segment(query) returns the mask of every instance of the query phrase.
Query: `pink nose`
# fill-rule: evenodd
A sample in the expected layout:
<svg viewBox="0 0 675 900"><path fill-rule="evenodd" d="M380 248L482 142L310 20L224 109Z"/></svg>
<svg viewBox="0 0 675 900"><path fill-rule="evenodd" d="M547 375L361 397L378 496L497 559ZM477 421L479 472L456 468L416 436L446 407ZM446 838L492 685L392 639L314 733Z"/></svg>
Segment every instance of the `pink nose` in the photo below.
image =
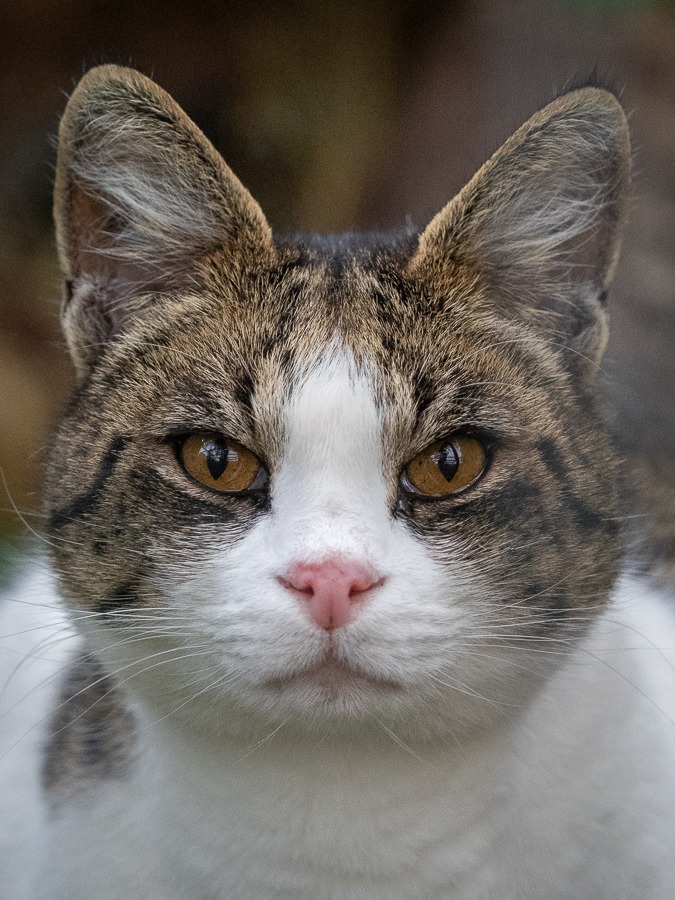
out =
<svg viewBox="0 0 675 900"><path fill-rule="evenodd" d="M345 625L355 617L357 611L355 607L366 598L366 592L384 582L369 566L354 561L330 559L318 564L295 563L280 581L283 586L298 594L309 616L316 625L328 632Z"/></svg>

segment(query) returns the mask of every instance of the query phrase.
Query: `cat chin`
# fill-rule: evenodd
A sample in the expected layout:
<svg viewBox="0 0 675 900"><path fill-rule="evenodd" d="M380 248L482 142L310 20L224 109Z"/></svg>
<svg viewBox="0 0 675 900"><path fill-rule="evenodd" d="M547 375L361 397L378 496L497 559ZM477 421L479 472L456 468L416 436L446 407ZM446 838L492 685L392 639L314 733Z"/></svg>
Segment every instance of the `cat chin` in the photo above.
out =
<svg viewBox="0 0 675 900"><path fill-rule="evenodd" d="M232 726L251 736L267 735L271 730L278 729L278 738L310 733L321 737L329 735L339 739L371 742L378 738L392 739L392 734L411 746L439 740L462 743L488 731L501 727L504 722L503 707L489 703L478 709L474 698L455 694L451 696L424 689L418 682L409 684L365 676L360 673L331 669L306 671L295 676L270 679L249 691L238 706L236 721L228 714L220 720L224 728L233 736Z"/></svg>
<svg viewBox="0 0 675 900"><path fill-rule="evenodd" d="M408 747L418 747L439 742L464 746L484 734L502 728L505 718L488 709L483 716L468 705L461 703L435 706L432 702L427 703L405 688L386 689L354 679L327 686L304 678L268 692L261 691L247 698L249 702L236 720L229 717L220 730L221 738L243 738L248 742L266 741L273 733L275 742L293 742L294 738L302 743L309 734L320 740L327 738L350 745L402 742ZM213 738L212 720L207 724Z"/></svg>

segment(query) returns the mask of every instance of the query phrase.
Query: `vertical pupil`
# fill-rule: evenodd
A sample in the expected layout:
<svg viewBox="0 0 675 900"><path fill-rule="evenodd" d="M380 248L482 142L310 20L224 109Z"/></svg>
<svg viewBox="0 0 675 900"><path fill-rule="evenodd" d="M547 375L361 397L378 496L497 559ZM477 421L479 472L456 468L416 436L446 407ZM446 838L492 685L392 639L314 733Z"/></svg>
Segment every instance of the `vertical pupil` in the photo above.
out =
<svg viewBox="0 0 675 900"><path fill-rule="evenodd" d="M458 469L460 460L456 447L452 444L447 444L440 452L438 459L438 466L441 473L448 482L452 481Z"/></svg>
<svg viewBox="0 0 675 900"><path fill-rule="evenodd" d="M207 467L212 478L216 481L222 476L228 464L229 457L227 444L210 439L204 441L199 452L204 455Z"/></svg>

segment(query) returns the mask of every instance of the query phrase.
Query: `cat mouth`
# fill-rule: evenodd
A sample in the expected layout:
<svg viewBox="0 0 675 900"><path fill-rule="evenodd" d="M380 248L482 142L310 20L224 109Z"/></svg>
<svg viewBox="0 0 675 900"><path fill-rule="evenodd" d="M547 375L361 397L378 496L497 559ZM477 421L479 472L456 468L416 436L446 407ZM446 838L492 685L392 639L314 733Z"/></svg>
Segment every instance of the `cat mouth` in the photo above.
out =
<svg viewBox="0 0 675 900"><path fill-rule="evenodd" d="M278 689L293 686L317 687L328 697L335 697L351 689L368 687L390 692L400 692L403 688L400 682L368 673L335 657L329 653L322 661L288 675L274 678L266 682L267 687Z"/></svg>

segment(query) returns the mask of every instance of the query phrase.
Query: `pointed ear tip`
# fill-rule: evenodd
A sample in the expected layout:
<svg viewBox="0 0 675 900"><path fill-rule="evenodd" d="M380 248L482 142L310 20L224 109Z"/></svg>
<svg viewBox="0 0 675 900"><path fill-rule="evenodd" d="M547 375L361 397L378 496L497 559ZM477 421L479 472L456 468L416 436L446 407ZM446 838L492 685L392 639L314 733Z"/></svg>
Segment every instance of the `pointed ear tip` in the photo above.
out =
<svg viewBox="0 0 675 900"><path fill-rule="evenodd" d="M112 84L116 83L124 85L128 85L140 82L151 82L148 78L135 69L114 64L104 64L90 68L79 81L72 95L91 92L103 86L107 87Z"/></svg>
<svg viewBox="0 0 675 900"><path fill-rule="evenodd" d="M86 115L88 108L96 103L97 98L105 100L113 100L117 92L121 98L126 94L142 92L153 95L164 92L153 81L135 69L112 64L106 64L91 68L81 78L70 96L61 120L60 135L72 131L80 115Z"/></svg>
<svg viewBox="0 0 675 900"><path fill-rule="evenodd" d="M560 96L557 100L553 101L552 107L561 107L570 113L586 115L592 123L598 123L603 120L623 136L629 133L627 117L620 100L615 93L605 88L594 86L578 87Z"/></svg>
<svg viewBox="0 0 675 900"><path fill-rule="evenodd" d="M175 103L161 88L143 74L132 68L111 64L106 64L90 68L78 82L69 98L60 120L58 135L57 174L56 181L59 182L59 171L68 166L74 148L85 129L98 120L101 112L119 112L129 105L124 102L141 96L153 100L173 109Z"/></svg>
<svg viewBox="0 0 675 900"><path fill-rule="evenodd" d="M111 65L102 65L88 70L78 82L69 97L60 121L59 130L59 141L61 146L69 138L77 127L78 119L94 97L103 89L109 87L111 83L125 78L124 73L132 70L126 70L122 67Z"/></svg>

